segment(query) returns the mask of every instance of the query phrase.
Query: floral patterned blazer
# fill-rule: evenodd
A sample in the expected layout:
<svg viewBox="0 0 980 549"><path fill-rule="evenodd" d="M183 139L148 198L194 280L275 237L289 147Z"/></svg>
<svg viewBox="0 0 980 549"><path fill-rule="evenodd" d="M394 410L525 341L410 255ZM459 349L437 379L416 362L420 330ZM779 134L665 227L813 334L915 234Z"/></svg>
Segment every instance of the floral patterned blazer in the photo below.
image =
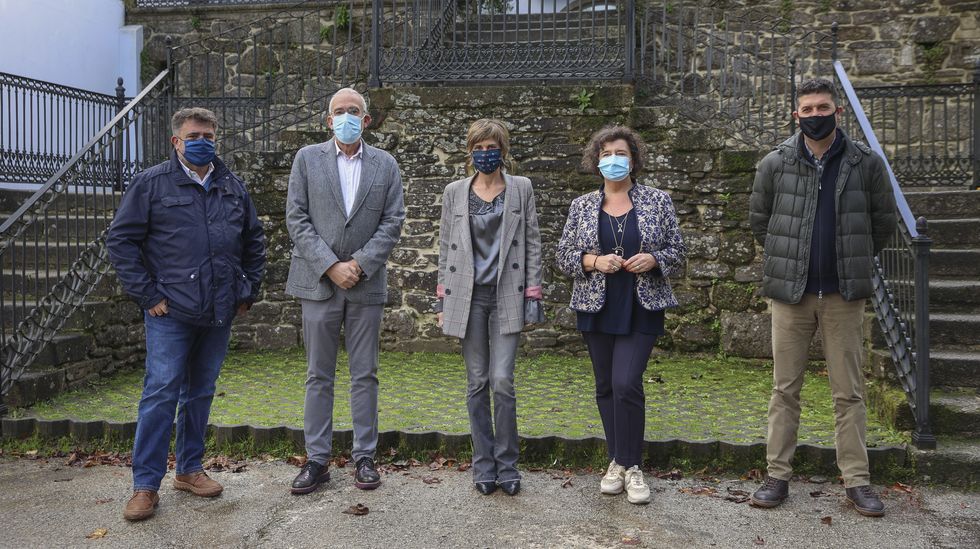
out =
<svg viewBox="0 0 980 549"><path fill-rule="evenodd" d="M652 311L678 306L668 278L682 267L686 252L671 199L665 191L635 183L628 193L633 205L641 236L640 252L653 254L657 262L657 268L637 275L636 291L639 303L645 308ZM605 190L600 189L574 199L557 249L557 267L574 280L570 306L573 310L592 313L599 312L604 304L606 289L605 274L598 271L586 272L582 265L583 253L602 255L599 242L598 225Z"/></svg>

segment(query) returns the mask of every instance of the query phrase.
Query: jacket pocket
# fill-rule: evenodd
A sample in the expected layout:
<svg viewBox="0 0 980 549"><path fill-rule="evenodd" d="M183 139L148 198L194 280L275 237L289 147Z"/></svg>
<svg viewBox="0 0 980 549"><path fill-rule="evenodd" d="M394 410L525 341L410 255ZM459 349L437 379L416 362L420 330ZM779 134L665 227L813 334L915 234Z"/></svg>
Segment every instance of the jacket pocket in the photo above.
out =
<svg viewBox="0 0 980 549"><path fill-rule="evenodd" d="M161 293L168 299L168 306L186 314L195 316L201 313L202 307L202 297L200 285L200 274L198 268L172 269L158 275L157 280Z"/></svg>
<svg viewBox="0 0 980 549"><path fill-rule="evenodd" d="M236 271L235 275L236 305L240 304L248 300L252 297L252 285L245 274L240 271Z"/></svg>

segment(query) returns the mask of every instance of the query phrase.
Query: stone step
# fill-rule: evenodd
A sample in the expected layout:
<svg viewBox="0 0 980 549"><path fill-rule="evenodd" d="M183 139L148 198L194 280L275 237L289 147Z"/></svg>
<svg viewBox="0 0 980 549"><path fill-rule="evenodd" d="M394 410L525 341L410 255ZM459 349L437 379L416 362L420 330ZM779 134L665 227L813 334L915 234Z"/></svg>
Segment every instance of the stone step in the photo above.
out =
<svg viewBox="0 0 980 549"><path fill-rule="evenodd" d="M980 217L980 190L964 190L966 189L925 192L905 192L904 195L914 216L925 216L930 223L935 220L954 218L971 218Z"/></svg>
<svg viewBox="0 0 980 549"><path fill-rule="evenodd" d="M939 347L955 346L960 349L973 349L980 350L980 314L944 313L930 313L930 341L932 346Z"/></svg>
<svg viewBox="0 0 980 549"><path fill-rule="evenodd" d="M980 351L959 350L933 347L930 351L930 384L934 387L959 387L980 388ZM875 372L883 372L893 383L897 383L894 364L889 351L884 349L873 349L870 358Z"/></svg>
<svg viewBox="0 0 980 549"><path fill-rule="evenodd" d="M94 341L92 335L63 331L47 344L29 368L33 370L42 370L85 359Z"/></svg>
<svg viewBox="0 0 980 549"><path fill-rule="evenodd" d="M930 418L934 432L945 434L960 434L980 435L980 392L975 388L954 388L949 390L941 389L933 389L930 393Z"/></svg>
<svg viewBox="0 0 980 549"><path fill-rule="evenodd" d="M965 249L933 249L930 254L929 261L930 276L945 277L968 277L974 279L980 279L980 249Z"/></svg>
<svg viewBox="0 0 980 549"><path fill-rule="evenodd" d="M933 241L933 248L940 249L980 248L980 218L956 218L954 219L941 219L929 222L928 233Z"/></svg>
<svg viewBox="0 0 980 549"><path fill-rule="evenodd" d="M915 465L917 474L921 480L929 484L938 483L953 485L960 489L974 490L980 488L980 440L974 437L938 436L936 450L920 450L910 446L910 456Z"/></svg>
<svg viewBox="0 0 980 549"><path fill-rule="evenodd" d="M929 295L930 311L949 313L953 312L970 313L980 313L980 279L966 280L955 280L938 278L929 280Z"/></svg>

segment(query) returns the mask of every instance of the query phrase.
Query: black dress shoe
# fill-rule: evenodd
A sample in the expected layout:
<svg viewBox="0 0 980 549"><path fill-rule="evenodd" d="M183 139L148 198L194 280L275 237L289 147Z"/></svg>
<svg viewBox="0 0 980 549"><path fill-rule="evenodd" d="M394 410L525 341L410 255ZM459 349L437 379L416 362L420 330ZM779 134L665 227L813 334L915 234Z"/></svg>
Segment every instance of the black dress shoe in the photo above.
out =
<svg viewBox="0 0 980 549"><path fill-rule="evenodd" d="M380 476L372 458L368 457L362 457L356 462L355 473L355 487L365 490L371 490L377 488L381 483Z"/></svg>
<svg viewBox="0 0 980 549"><path fill-rule="evenodd" d="M518 494L521 488L520 479L513 479L515 480L504 481L498 483L502 491L511 496Z"/></svg>
<svg viewBox="0 0 980 549"><path fill-rule="evenodd" d="M291 493L296 494L306 494L316 490L319 484L329 481L330 475L327 465L321 465L309 459L302 467L300 472L293 481L291 487Z"/></svg>
<svg viewBox="0 0 980 549"><path fill-rule="evenodd" d="M762 486L753 493L751 497L751 504L758 507L771 508L778 506L788 497L788 481L776 479L772 477L768 477Z"/></svg>
<svg viewBox="0 0 980 549"><path fill-rule="evenodd" d="M496 491L497 486L494 481L486 481L484 482L476 482L475 485L476 490L483 495L489 495Z"/></svg>
<svg viewBox="0 0 980 549"><path fill-rule="evenodd" d="M855 508L859 513L865 516L876 517L880 517L884 515L884 504L874 492L869 485L849 488L845 489L847 499Z"/></svg>

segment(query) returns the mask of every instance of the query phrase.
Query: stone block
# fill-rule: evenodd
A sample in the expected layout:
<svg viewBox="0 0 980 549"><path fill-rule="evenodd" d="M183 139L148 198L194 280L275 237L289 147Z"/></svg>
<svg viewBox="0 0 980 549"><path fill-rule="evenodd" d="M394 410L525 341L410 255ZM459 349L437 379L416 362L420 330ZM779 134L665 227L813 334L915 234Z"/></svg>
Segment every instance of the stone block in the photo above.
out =
<svg viewBox="0 0 980 549"><path fill-rule="evenodd" d="M913 41L918 44L933 44L947 40L952 37L953 34L959 26L960 22L960 18L953 16L919 16L913 21L911 31L911 37Z"/></svg>
<svg viewBox="0 0 980 549"><path fill-rule="evenodd" d="M855 67L856 73L860 75L883 74L894 72L896 59L896 51L884 49L886 50L864 50L855 52Z"/></svg>
<svg viewBox="0 0 980 549"><path fill-rule="evenodd" d="M772 358L771 316L767 314L721 311L721 343L722 351L730 355L748 358Z"/></svg>

